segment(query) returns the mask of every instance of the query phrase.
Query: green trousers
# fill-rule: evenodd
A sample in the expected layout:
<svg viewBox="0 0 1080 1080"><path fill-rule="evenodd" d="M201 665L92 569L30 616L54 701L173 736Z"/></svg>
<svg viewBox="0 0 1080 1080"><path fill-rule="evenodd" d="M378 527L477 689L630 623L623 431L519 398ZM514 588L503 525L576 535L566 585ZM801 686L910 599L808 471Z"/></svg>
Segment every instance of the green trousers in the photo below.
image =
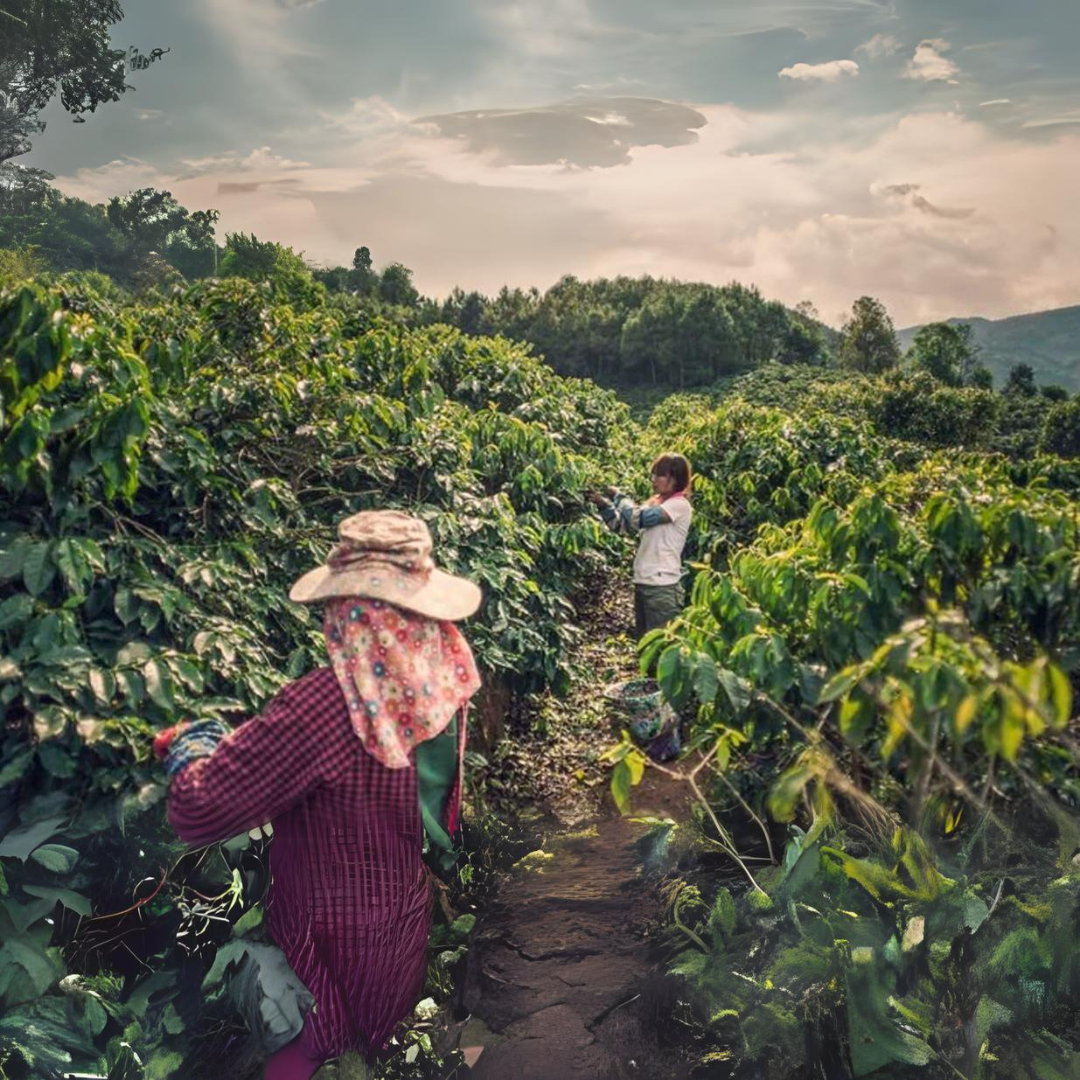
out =
<svg viewBox="0 0 1080 1080"><path fill-rule="evenodd" d="M684 591L680 583L666 585L647 585L635 584L634 593L635 633L639 640L649 631L663 626L675 618L682 610L684 599Z"/></svg>

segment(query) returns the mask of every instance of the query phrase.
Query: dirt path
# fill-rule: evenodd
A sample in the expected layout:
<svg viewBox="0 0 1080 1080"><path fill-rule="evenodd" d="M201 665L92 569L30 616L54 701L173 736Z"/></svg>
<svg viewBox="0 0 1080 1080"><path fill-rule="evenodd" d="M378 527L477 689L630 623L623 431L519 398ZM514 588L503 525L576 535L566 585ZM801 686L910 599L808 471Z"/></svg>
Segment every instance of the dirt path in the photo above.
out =
<svg viewBox="0 0 1080 1080"><path fill-rule="evenodd" d="M621 1080L632 1076L665 1080L688 1075L678 1053L658 1046L648 926L660 914L655 845L645 843L650 824L618 815L606 791L606 774L595 759L612 740L610 724L595 692L607 679L634 672L630 642L613 638L628 618L628 588L599 598L587 620L579 667L569 696L558 703L535 699L531 708L547 712L546 734L516 743L519 768L540 755L549 768L527 772L530 798L537 798L549 816L540 830L542 845L517 863L483 913L471 947L469 972L459 992L460 1008L469 1015L456 1040L471 1066L470 1080ZM634 796L635 817L684 817L686 801L673 785L649 774ZM523 733L536 728L522 722Z"/></svg>

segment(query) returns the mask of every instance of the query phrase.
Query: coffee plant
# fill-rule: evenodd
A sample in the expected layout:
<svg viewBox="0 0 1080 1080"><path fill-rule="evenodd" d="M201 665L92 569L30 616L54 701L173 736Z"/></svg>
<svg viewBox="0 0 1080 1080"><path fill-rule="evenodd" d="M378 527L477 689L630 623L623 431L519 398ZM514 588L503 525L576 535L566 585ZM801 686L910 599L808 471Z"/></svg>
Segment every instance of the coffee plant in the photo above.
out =
<svg viewBox="0 0 1080 1080"><path fill-rule="evenodd" d="M735 400L708 411L672 398L654 413L649 433L666 429L698 469L699 563L689 606L674 624L644 639L642 665L655 662L660 685L671 702L696 714L684 761L661 769L690 784L699 798L702 868L668 885L672 971L707 1051L701 1075L789 1078L813 1075L1065 1079L1080 1067L1080 1039L1074 1022L1080 998L1080 750L1073 713L1073 677L1080 664L1080 513L1077 465L1049 456L1014 464L996 455L936 453L898 441L868 421L807 405L792 415ZM650 762L627 741L614 751L613 787L624 799ZM734 877L716 873L716 855L723 855Z"/></svg>
<svg viewBox="0 0 1080 1080"><path fill-rule="evenodd" d="M286 597L291 581L326 557L339 519L365 507L405 507L429 521L440 564L480 582L486 602L466 628L487 676L526 689L560 685L573 635L571 594L612 542L587 511L582 492L603 482L627 452L628 413L610 394L582 381L561 379L520 347L437 327L414 332L357 318L348 308L318 302L289 307L267 286L230 278L126 307L81 282L47 289L28 285L0 293L0 710L4 760L0 769L0 1073L47 1078L78 1070L120 1079L219 1076L225 1061L240 1075L297 1031L306 993L258 927L265 868L263 834L187 854L164 823L162 774L149 750L154 731L187 717L218 716L235 722L261 707L283 684L324 661L319 620Z"/></svg>

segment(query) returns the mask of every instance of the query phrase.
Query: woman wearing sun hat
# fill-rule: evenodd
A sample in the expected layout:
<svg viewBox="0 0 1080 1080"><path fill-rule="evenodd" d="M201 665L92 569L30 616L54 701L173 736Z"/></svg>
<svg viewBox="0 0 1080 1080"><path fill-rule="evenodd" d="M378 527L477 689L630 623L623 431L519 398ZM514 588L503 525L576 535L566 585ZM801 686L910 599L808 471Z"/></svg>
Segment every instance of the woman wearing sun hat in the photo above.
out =
<svg viewBox="0 0 1080 1080"><path fill-rule="evenodd" d="M430 891L422 854L425 846L450 865L459 805L467 702L481 684L471 650L454 623L476 612L481 598L479 586L434 568L430 533L422 520L398 511L364 511L343 521L327 564L304 575L289 592L295 602L324 604L324 630L330 663L283 688L261 713L230 732L219 720L196 721L162 733L154 743L170 777L168 817L182 839L200 845L229 838L273 819L272 884L266 905L268 930L316 1001L298 1037L267 1063L266 1080L307 1080L323 1061L352 1049L374 1055L414 1005L424 985L430 916Z"/></svg>

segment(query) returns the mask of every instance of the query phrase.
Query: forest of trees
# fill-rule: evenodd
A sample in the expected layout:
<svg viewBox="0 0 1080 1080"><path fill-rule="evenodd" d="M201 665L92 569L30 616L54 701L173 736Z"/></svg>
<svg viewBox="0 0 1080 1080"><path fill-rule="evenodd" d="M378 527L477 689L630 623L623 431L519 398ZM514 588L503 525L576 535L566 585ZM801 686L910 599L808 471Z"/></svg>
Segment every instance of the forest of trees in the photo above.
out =
<svg viewBox="0 0 1080 1080"><path fill-rule="evenodd" d="M495 296L455 288L443 299L422 296L410 269L397 260L378 267L368 246L357 246L350 266L314 267L292 248L245 233L226 233L224 245L216 239L217 209L189 211L168 192L146 187L97 205L58 192L49 173L8 162L0 164L0 280L74 271L106 276L96 286L135 293L216 276L269 282L279 298L307 302L323 291L370 321L382 318L413 328L444 323L472 336L500 336L530 344L558 374L591 378L600 384L621 389L682 389L708 386L770 363L832 367L872 376L906 368L925 371L948 387L990 389L992 382L967 324L932 323L920 329L905 353L885 305L870 296L858 298L840 333L823 324L809 301L792 308L763 297L758 288L734 282L721 286L649 277L582 280L568 274L546 290L503 287ZM1002 389L1014 397L1064 400L1068 393L1056 386L1038 387L1030 365L1016 364Z"/></svg>

